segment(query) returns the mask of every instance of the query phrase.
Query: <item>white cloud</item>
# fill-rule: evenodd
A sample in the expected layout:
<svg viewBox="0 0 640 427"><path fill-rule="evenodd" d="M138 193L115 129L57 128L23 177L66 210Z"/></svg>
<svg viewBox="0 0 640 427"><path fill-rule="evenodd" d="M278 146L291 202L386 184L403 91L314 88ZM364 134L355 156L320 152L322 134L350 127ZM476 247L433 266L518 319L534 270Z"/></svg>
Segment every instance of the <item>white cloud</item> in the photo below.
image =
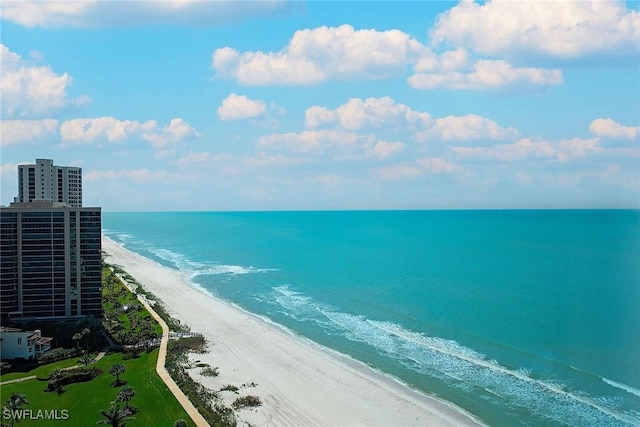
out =
<svg viewBox="0 0 640 427"><path fill-rule="evenodd" d="M558 141L555 145L556 153L556 157L560 162L584 157L590 153L602 151L599 145L599 141L596 137L592 139L575 138L571 139Z"/></svg>
<svg viewBox="0 0 640 427"><path fill-rule="evenodd" d="M306 163L308 159L301 158L282 155L268 155L265 153L260 153L259 156L250 157L244 160L244 164L249 167L286 167L291 166L302 163Z"/></svg>
<svg viewBox="0 0 640 427"><path fill-rule="evenodd" d="M396 142L378 141L373 144L369 144L367 148L367 157L374 157L381 160L392 156L397 153L404 152L405 144L401 142Z"/></svg>
<svg viewBox="0 0 640 427"><path fill-rule="evenodd" d="M406 164L400 164L398 165L386 166L373 169L373 173L377 176L383 180L388 181L392 181L410 179L416 178L424 174L423 172L418 166Z"/></svg>
<svg viewBox="0 0 640 427"><path fill-rule="evenodd" d="M592 121L588 129L595 135L599 137L610 138L635 139L640 138L640 126L625 126L609 118L600 118Z"/></svg>
<svg viewBox="0 0 640 427"><path fill-rule="evenodd" d="M157 126L157 122L152 120L146 122L142 122L127 120L119 120L113 117L100 117L98 118L79 118L66 121L61 124L60 129L60 134L63 141L67 144L76 144L87 143L104 138L109 142L114 142L122 140L132 135L137 135L155 130Z"/></svg>
<svg viewBox="0 0 640 427"><path fill-rule="evenodd" d="M424 171L430 174L434 174L451 173L459 169L460 167L441 158L427 157L417 159L417 162Z"/></svg>
<svg viewBox="0 0 640 427"><path fill-rule="evenodd" d="M0 90L2 94L1 101L3 116L29 118L46 116L71 106L84 106L91 100L85 96L72 99L68 98L67 91L72 81L71 77L66 73L60 75L55 73L50 66L32 66L19 55L11 51L4 45L0 44L0 61L2 65L0 73Z"/></svg>
<svg viewBox="0 0 640 427"><path fill-rule="evenodd" d="M358 147L358 142L371 142L372 136L363 136L353 132L342 132L334 130L315 130L298 133L271 134L260 138L257 145L262 149L284 149L296 152L303 153L324 154L328 152L335 151L353 150Z"/></svg>
<svg viewBox="0 0 640 427"><path fill-rule="evenodd" d="M156 121L152 120L142 122L127 120L119 120L113 117L101 117L99 118L79 118L63 122L60 128L60 134L64 145L91 143L96 141L118 142L130 137L139 137L148 142L158 151L183 141L200 136L198 132L181 118L175 118L160 130Z"/></svg>
<svg viewBox="0 0 640 427"><path fill-rule="evenodd" d="M2 18L27 27L59 27L63 26L80 27L96 27L134 25L159 24L163 23L187 25L228 25L229 23L240 22L249 18L279 14L287 11L291 7L289 2L276 0L264 1L203 1L199 0L123 1L105 1L85 0L63 1L10 1L1 3Z"/></svg>
<svg viewBox="0 0 640 427"><path fill-rule="evenodd" d="M54 119L44 119L42 120L2 120L0 123L0 145L4 147L19 143L45 139L55 135L58 128L58 121Z"/></svg>
<svg viewBox="0 0 640 427"><path fill-rule="evenodd" d="M423 157L416 160L415 163L405 163L387 166L379 167L372 169L374 174L383 180L390 181L414 179L425 175L448 174L452 173L460 169L460 167L441 158L433 157Z"/></svg>
<svg viewBox="0 0 640 427"><path fill-rule="evenodd" d="M414 62L429 49L400 30L377 31L372 29L356 30L351 25L343 25L339 27L321 27L296 31L286 47L278 52L246 52L240 53L229 47L218 49L213 53L212 64L218 76L234 78L244 85L290 84L294 85L313 84L332 78L343 79L366 78L383 78L403 72L410 63Z"/></svg>
<svg viewBox="0 0 640 427"><path fill-rule="evenodd" d="M556 141L534 141L528 138L523 138L511 144L505 144L488 147L466 147L462 146L452 147L452 150L462 158L479 159L492 159L505 162L517 161L531 158L548 159L553 159L562 162L585 156L590 153L594 153L600 151L599 142L598 138L590 139L584 139L578 138Z"/></svg>
<svg viewBox="0 0 640 427"><path fill-rule="evenodd" d="M514 87L522 89L528 89L532 87L548 86L561 84L563 80L562 71L557 69L527 68L512 67L508 62L501 60L480 59L470 68L462 70L456 70L451 67L464 65L461 63L454 63L447 65L448 69L438 69L432 73L418 72L407 79L410 86L417 89L437 89L472 90L501 89L507 87ZM423 63L416 67L416 71L428 67Z"/></svg>
<svg viewBox="0 0 640 427"><path fill-rule="evenodd" d="M183 141L199 137L200 135L197 131L181 118L175 118L170 121L169 125L163 127L162 130L150 132L145 132L142 134L142 138L150 142L155 149L162 149Z"/></svg>
<svg viewBox="0 0 640 427"><path fill-rule="evenodd" d="M221 120L232 120L259 117L266 113L266 103L260 100L253 100L244 95L238 95L232 92L228 97L223 100L221 105L217 111L218 115Z"/></svg>
<svg viewBox="0 0 640 427"><path fill-rule="evenodd" d="M427 113L415 111L403 104L399 103L388 97L370 98L364 100L357 98L351 98L344 104L333 110L329 110L325 107L315 106L305 110L305 123L307 127L312 128L332 125L345 130L360 130L366 128L376 128L396 126L416 125L422 127L428 125L431 121L431 116Z"/></svg>
<svg viewBox="0 0 640 427"><path fill-rule="evenodd" d="M626 8L623 1L574 0L552 1L521 1L493 0L481 4L470 0L465 0L439 16L430 33L433 44L447 43L467 47L478 53L492 55L520 56L533 53L558 58L577 58L604 53L608 55L637 57L640 52L640 13Z"/></svg>
<svg viewBox="0 0 640 427"><path fill-rule="evenodd" d="M277 52L239 52L230 47L219 48L212 55L212 65L218 77L235 79L242 85L266 85L285 84L294 85L313 84L332 79L364 79L387 78L400 75L413 65L414 74L407 79L410 86L417 89L430 89L479 90L509 88L529 91L533 88L556 85L563 82L562 70L527 67L515 67L505 60L483 59L474 59L466 49L459 48L438 54L400 30L378 31L372 29L356 30L347 24L339 27L321 27L296 31L284 49Z"/></svg>
<svg viewBox="0 0 640 427"><path fill-rule="evenodd" d="M192 167L198 164L205 164L209 161L211 157L209 152L197 152L199 153L190 152L189 154L177 160L176 164L181 167Z"/></svg>
<svg viewBox="0 0 640 427"><path fill-rule="evenodd" d="M131 181L142 184L147 183L170 183L183 182L185 181L185 177L179 174L172 174L163 170L151 170L145 168L141 169L123 169L117 170L113 169L109 170L92 170L85 173L82 178L88 181L111 181L118 180Z"/></svg>
<svg viewBox="0 0 640 427"><path fill-rule="evenodd" d="M515 138L520 134L514 127L504 128L494 121L477 115L466 115L464 116L449 116L442 118L436 119L434 125L428 129L414 134L414 138L422 142L433 139L437 139L445 141L463 141L485 139L497 140L502 139Z"/></svg>

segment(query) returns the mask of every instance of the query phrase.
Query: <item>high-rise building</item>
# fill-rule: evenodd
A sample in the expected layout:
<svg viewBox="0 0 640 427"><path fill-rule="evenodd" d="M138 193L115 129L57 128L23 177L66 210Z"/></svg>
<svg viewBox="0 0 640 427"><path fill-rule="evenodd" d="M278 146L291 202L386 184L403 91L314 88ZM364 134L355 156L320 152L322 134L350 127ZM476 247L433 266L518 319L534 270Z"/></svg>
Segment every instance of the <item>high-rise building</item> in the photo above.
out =
<svg viewBox="0 0 640 427"><path fill-rule="evenodd" d="M101 209L97 207L76 207L56 202L37 200L30 203L15 203L0 209L0 313L11 318L55 318L93 315L100 316L102 312L101 273Z"/></svg>
<svg viewBox="0 0 640 427"><path fill-rule="evenodd" d="M82 169L78 167L59 166L53 165L53 160L47 159L36 159L36 164L18 165L18 195L13 201L20 203L28 203L38 200L63 203L77 207L82 207Z"/></svg>

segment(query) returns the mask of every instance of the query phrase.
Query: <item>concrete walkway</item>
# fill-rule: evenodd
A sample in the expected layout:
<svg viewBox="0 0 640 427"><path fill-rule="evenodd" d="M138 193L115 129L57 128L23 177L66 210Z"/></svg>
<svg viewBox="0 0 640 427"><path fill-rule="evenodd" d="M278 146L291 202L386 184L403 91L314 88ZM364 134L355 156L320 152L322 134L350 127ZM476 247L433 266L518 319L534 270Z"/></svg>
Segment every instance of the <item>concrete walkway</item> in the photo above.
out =
<svg viewBox="0 0 640 427"><path fill-rule="evenodd" d="M6 381L2 382L0 382L0 386L2 385L21 382L27 380L35 379L36 378L35 374L30 376L24 377ZM96 355L96 356L91 363L91 364L96 362L103 358L106 354L106 352L102 351ZM74 365L64 368L61 369L63 370L67 370L72 369L78 367Z"/></svg>
<svg viewBox="0 0 640 427"><path fill-rule="evenodd" d="M34 375L31 376L29 376L16 379L12 380L8 380L6 381L0 382L0 386L2 385L21 382L28 380L34 379L37 377Z"/></svg>
<svg viewBox="0 0 640 427"><path fill-rule="evenodd" d="M112 272L129 290L137 296L137 298L161 326L162 330L162 334L156 367L156 371L165 384L198 427L208 427L209 425L202 415L198 411L188 398L177 385L165 368L165 364L167 349L169 338L169 328L162 318L155 312L148 302L144 295L138 294L135 291L126 279L114 271L115 270L111 267Z"/></svg>
<svg viewBox="0 0 640 427"><path fill-rule="evenodd" d="M169 338L169 328L162 318L155 312L142 295L138 295L138 299L161 326L162 330L162 336L158 356L156 367L156 371L161 378L194 422L199 427L208 427L209 425L202 415L198 411L188 398L177 385L165 368L165 364L167 349Z"/></svg>

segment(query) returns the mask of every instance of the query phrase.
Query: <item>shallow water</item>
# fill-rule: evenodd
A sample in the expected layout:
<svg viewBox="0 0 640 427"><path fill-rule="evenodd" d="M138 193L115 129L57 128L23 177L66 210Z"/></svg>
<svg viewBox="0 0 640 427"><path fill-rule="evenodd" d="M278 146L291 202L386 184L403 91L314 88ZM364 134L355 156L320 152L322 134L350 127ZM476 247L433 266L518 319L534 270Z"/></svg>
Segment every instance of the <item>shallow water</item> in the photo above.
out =
<svg viewBox="0 0 640 427"><path fill-rule="evenodd" d="M455 403L491 425L576 425L587 426L640 425L640 343L637 332L640 321L640 211L362 211L356 212L162 213L103 213L104 233L134 251L184 272L194 282L217 296L263 316L321 344L350 355L415 387Z"/></svg>

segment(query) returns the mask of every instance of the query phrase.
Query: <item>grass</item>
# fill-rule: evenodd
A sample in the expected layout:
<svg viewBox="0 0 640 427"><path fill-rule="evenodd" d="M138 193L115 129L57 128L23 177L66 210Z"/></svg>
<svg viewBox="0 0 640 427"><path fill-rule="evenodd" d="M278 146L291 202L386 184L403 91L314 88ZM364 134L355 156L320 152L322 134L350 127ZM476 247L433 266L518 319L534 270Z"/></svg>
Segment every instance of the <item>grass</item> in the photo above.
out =
<svg viewBox="0 0 640 427"><path fill-rule="evenodd" d="M118 321L123 330L134 332L139 332L146 323L153 324L153 333L161 336L162 330L160 326L138 300L135 294L131 292L115 275L110 268L103 268L102 276L103 286L103 306L108 318ZM138 326L133 330L131 322L133 318ZM126 313L120 310L125 306L129 308ZM138 286L138 291L142 288Z"/></svg>
<svg viewBox="0 0 640 427"><path fill-rule="evenodd" d="M72 358L56 362L46 365L40 366L27 373L23 372L14 372L5 374L0 376L0 382L8 381L33 375L40 377L47 377L51 371L68 367L74 366L78 366L77 361L79 357ZM2 394L4 397L4 385L2 388L3 393Z"/></svg>
<svg viewBox="0 0 640 427"><path fill-rule="evenodd" d="M136 394L130 404L139 409L134 420L127 422L127 426L172 426L177 419L187 419L187 425L193 426L191 419L155 371L158 353L156 349L148 353L143 351L137 358L123 358L124 354L120 353L111 354L88 366L101 368L104 372L92 381L66 385L61 396L54 392L44 392L48 382L35 379L0 386L0 394L3 406L8 397L14 392L24 393L30 403L22 408L34 411L68 410L68 419L56 420L22 420L17 426L46 426L85 427L94 425L103 418L99 410L106 410L115 399L120 389L111 385L115 378L107 371L116 363L125 364L126 372L120 377L134 388ZM161 327L142 306L137 299L115 276L108 268L103 268L103 305L106 316L119 320L119 331L127 331L136 336L146 324L157 334L161 335ZM0 381L6 381L35 375L45 379L52 371L72 366L77 366L78 356L69 359L38 367L28 372L20 372L8 373L0 376ZM125 305L133 308L126 314L122 313L119 309ZM138 326L132 329L132 321Z"/></svg>
<svg viewBox="0 0 640 427"><path fill-rule="evenodd" d="M68 410L69 418L65 420L23 420L18 426L49 426L82 427L93 426L101 419L100 410L108 408L110 403L116 399L119 389L111 385L114 379L107 370L116 363L125 364L126 372L120 376L135 389L136 394L130 404L140 409L135 415L135 419L127 423L128 427L143 426L172 426L175 420L186 419L189 426L193 425L191 419L155 372L158 349L148 353L142 353L139 358L123 360L123 355L119 353L108 355L96 363L89 366L102 368L104 372L91 382L66 385L61 395L44 392L48 382L33 379L1 386L0 391L3 401L15 391L25 394L30 404L23 408L34 410ZM76 358L36 368L32 372L18 374L19 377L34 375L45 377L57 367L74 366ZM9 379L5 374L3 381Z"/></svg>

